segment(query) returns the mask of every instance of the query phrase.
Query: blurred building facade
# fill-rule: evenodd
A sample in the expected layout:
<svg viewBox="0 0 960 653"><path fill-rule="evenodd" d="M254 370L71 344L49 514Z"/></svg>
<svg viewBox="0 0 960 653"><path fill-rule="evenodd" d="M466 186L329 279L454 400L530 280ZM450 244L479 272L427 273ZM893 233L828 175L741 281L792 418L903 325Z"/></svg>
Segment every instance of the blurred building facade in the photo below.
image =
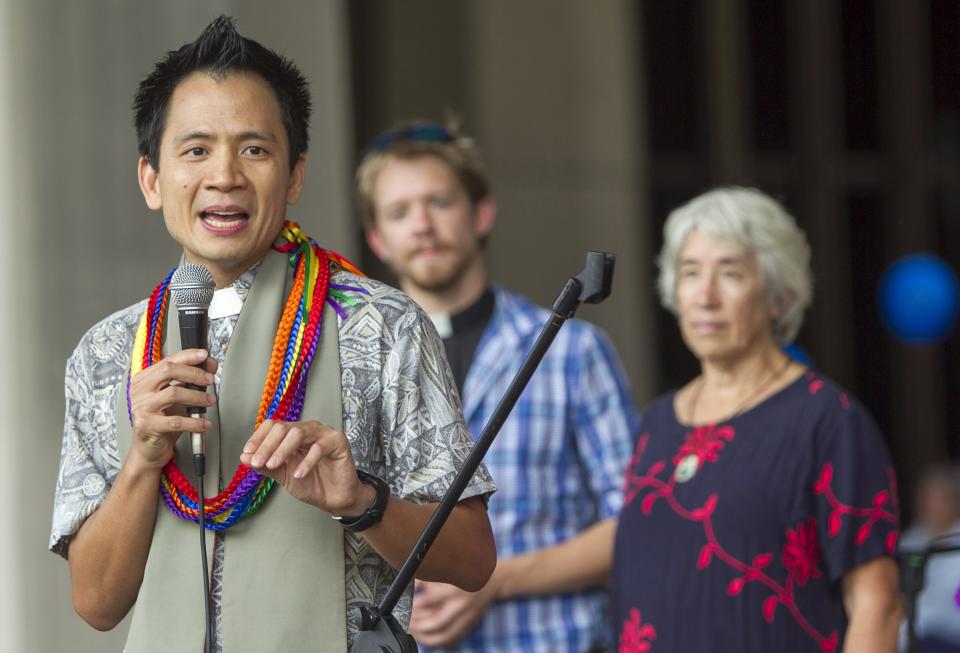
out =
<svg viewBox="0 0 960 653"><path fill-rule="evenodd" d="M652 288L663 221L671 209L704 190L719 184L758 186L781 199L807 232L813 251L816 299L798 341L822 371L854 391L876 417L892 448L905 495L925 462L960 456L960 336L957 329L941 344L918 349L899 342L882 327L877 308L877 284L887 266L902 255L924 250L960 267L960 5L952 0L841 0L704 0L505 3L371 0L350 4L355 119L358 146L392 122L415 117L443 118L444 109L457 110L487 156L503 216L490 250L494 275L545 303L557 276L579 248L606 243L621 255L615 296L592 318L609 330L623 353L641 405L661 391L681 385L697 373L696 362L683 345L673 317L656 304ZM365 266L378 270L378 262L367 252Z"/></svg>

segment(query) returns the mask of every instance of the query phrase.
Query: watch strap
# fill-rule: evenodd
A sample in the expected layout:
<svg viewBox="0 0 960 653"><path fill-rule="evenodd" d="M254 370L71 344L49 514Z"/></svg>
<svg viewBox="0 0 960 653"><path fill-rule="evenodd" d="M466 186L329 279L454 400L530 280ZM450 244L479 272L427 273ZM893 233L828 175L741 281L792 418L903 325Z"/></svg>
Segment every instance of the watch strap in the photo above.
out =
<svg viewBox="0 0 960 653"><path fill-rule="evenodd" d="M343 528L352 532L361 532L373 526L381 521L390 496L390 489L388 484L382 479L361 469L356 469L360 482L373 486L377 494L374 503L362 514L358 516L333 516L333 518L340 522Z"/></svg>

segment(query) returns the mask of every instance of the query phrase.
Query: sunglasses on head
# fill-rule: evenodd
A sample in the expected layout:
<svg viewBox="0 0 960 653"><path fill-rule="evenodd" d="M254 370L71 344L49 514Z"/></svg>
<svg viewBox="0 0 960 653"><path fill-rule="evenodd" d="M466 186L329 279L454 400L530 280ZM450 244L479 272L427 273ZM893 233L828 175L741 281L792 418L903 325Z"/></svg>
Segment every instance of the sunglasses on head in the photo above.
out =
<svg viewBox="0 0 960 653"><path fill-rule="evenodd" d="M383 132L374 138L366 150L367 153L381 151L386 149L395 143L407 141L432 142L451 142L455 139L446 128L437 123L427 122L390 130Z"/></svg>

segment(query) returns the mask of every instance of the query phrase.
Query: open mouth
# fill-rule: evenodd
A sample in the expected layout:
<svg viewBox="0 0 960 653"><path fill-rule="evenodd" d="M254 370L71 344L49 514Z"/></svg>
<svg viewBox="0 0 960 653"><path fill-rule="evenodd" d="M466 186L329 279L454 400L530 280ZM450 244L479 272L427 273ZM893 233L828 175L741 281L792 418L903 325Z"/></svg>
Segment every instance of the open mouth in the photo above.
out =
<svg viewBox="0 0 960 653"><path fill-rule="evenodd" d="M224 233L232 233L244 227L249 219L249 214L244 211L237 209L218 210L207 210L200 213L200 217L207 228L213 231Z"/></svg>

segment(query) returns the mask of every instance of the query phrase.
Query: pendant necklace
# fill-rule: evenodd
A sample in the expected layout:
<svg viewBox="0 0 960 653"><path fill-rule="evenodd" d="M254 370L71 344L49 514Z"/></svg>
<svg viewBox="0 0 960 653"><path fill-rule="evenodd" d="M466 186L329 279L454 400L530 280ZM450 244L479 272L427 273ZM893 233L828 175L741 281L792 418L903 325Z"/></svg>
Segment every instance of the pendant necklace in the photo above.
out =
<svg viewBox="0 0 960 653"><path fill-rule="evenodd" d="M775 370L752 392L740 403L729 416L722 420L717 420L715 422L728 421L738 416L746 410L754 399L759 396L786 371L792 361L788 356L785 362ZM674 472L674 478L677 483L684 483L692 479L700 469L700 459L697 454L691 453L684 457L677 465ZM688 413L689 423L695 424L694 418L696 408L705 382L702 378L691 401Z"/></svg>

